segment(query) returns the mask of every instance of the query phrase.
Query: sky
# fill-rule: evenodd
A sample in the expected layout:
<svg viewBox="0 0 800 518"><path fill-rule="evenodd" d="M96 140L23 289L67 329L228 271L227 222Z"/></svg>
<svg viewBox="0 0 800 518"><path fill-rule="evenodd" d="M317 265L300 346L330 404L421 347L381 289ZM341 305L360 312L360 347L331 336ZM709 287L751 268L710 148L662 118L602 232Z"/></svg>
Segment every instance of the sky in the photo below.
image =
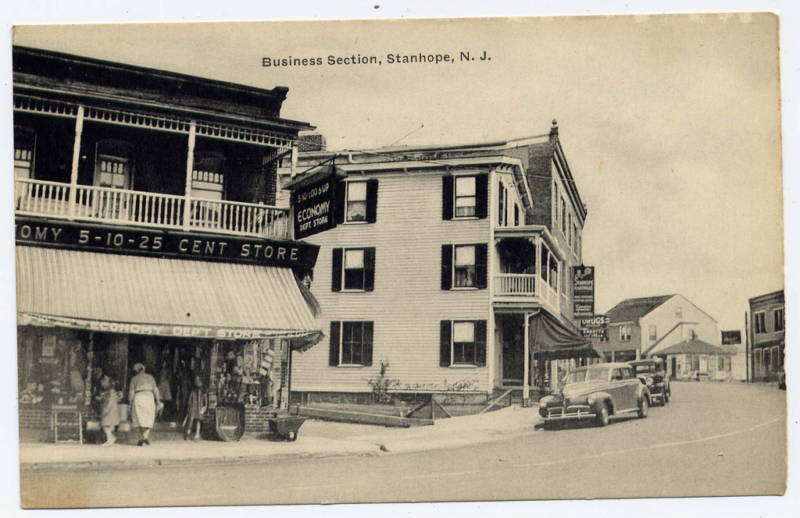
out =
<svg viewBox="0 0 800 518"><path fill-rule="evenodd" d="M552 118L558 120L562 146L589 213L583 237L584 263L597 266L596 309L604 312L623 298L680 293L717 319L720 329L743 329L747 298L783 288L783 239L777 18L765 15L650 16L450 20L150 25L36 26L18 27L14 37L18 44L268 88L280 85L290 88L281 116L312 123L326 137L329 149L362 149L394 144L451 144L524 137L548 132ZM349 56L376 56L383 64L262 67L262 58ZM491 60L433 64L389 65L386 54L449 54L457 59L461 51L491 56Z"/></svg>

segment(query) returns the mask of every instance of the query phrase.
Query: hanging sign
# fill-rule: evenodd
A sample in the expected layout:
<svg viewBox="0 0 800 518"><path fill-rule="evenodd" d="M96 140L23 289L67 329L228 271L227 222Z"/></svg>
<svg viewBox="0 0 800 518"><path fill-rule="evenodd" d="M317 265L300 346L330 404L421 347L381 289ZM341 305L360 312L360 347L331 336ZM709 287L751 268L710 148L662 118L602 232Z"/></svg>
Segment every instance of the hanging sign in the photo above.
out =
<svg viewBox="0 0 800 518"><path fill-rule="evenodd" d="M600 341L608 341L608 327L610 323L610 317L601 314L585 318L579 318L578 322L581 333L585 338Z"/></svg>
<svg viewBox="0 0 800 518"><path fill-rule="evenodd" d="M588 318L594 316L594 292L595 268L592 266L581 266L572 267L573 289L573 314L574 318Z"/></svg>
<svg viewBox="0 0 800 518"><path fill-rule="evenodd" d="M722 345L736 345L742 343L740 330L722 330L721 333L721 341Z"/></svg>
<svg viewBox="0 0 800 518"><path fill-rule="evenodd" d="M291 204L293 209L294 235L295 239L301 239L336 227L334 215L336 180L333 167L331 173L327 174L319 179L298 187L291 192Z"/></svg>

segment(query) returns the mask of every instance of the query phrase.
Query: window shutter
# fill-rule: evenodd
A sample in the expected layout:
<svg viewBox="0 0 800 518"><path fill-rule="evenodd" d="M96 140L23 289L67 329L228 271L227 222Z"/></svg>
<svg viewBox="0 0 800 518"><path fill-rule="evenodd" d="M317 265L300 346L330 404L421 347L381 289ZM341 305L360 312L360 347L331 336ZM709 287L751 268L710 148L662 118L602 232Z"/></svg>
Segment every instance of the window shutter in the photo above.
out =
<svg viewBox="0 0 800 518"><path fill-rule="evenodd" d="M442 176L443 184L443 197L442 201L443 213L442 220L450 220L453 218L454 200L454 178L451 176Z"/></svg>
<svg viewBox="0 0 800 518"><path fill-rule="evenodd" d="M450 290L452 285L452 271L453 249L452 245L442 245L441 271L442 269L441 278L441 290Z"/></svg>
<svg viewBox="0 0 800 518"><path fill-rule="evenodd" d="M476 202L476 216L479 218L486 218L488 211L488 174L481 174L476 176L475 182Z"/></svg>
<svg viewBox="0 0 800 518"><path fill-rule="evenodd" d="M375 247L364 248L364 287L365 291L374 291L375 262Z"/></svg>
<svg viewBox="0 0 800 518"><path fill-rule="evenodd" d="M346 192L347 188L347 184L340 180L335 183L334 218L334 222L337 224L344 222Z"/></svg>
<svg viewBox="0 0 800 518"><path fill-rule="evenodd" d="M368 366L372 366L373 348L373 321L363 322L363 346L362 351L363 365Z"/></svg>
<svg viewBox="0 0 800 518"><path fill-rule="evenodd" d="M440 323L440 367L446 367L450 366L451 354L451 321L447 320L442 320Z"/></svg>
<svg viewBox="0 0 800 518"><path fill-rule="evenodd" d="M486 244L479 244L475 246L476 276L476 287L480 289L485 289L487 286L487 262L488 248Z"/></svg>
<svg viewBox="0 0 800 518"><path fill-rule="evenodd" d="M329 362L329 366L338 366L339 362L340 334L340 327L341 323L337 321L332 321L330 324L330 339Z"/></svg>
<svg viewBox="0 0 800 518"><path fill-rule="evenodd" d="M343 262L343 248L334 248L332 251L332 277L331 281L332 291L337 292L341 291Z"/></svg>
<svg viewBox="0 0 800 518"><path fill-rule="evenodd" d="M486 337L487 329L485 320L475 321L475 364L478 366L486 366Z"/></svg>
<svg viewBox="0 0 800 518"><path fill-rule="evenodd" d="M367 181L367 211L366 218L367 222L374 223L376 220L378 191L378 179L371 179Z"/></svg>

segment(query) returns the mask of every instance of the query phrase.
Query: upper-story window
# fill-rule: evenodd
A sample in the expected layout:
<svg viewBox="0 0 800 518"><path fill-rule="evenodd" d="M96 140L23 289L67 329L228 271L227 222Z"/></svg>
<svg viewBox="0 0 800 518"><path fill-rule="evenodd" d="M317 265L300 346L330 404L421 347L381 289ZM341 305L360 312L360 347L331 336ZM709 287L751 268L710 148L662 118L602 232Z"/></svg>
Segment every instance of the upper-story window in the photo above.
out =
<svg viewBox="0 0 800 518"><path fill-rule="evenodd" d="M443 219L448 220L464 218L468 219L477 218L481 219L487 217L487 200L488 174L480 174L472 175L443 176Z"/></svg>
<svg viewBox="0 0 800 518"><path fill-rule="evenodd" d="M367 248L336 248L332 250L332 291L372 291L374 287L375 255L375 247Z"/></svg>
<svg viewBox="0 0 800 518"><path fill-rule="evenodd" d="M506 189L503 183L499 181L498 186L498 226L506 226ZM457 181L457 189L458 187L458 179ZM458 207L457 212L458 214Z"/></svg>
<svg viewBox="0 0 800 518"><path fill-rule="evenodd" d="M515 204L514 207L514 226L519 226L520 224L520 212L519 205Z"/></svg>
<svg viewBox="0 0 800 518"><path fill-rule="evenodd" d="M212 200L220 200L224 199L225 176L224 172L225 166L225 158L222 154L214 152L204 152L195 154L194 164L192 173L191 196L197 198Z"/></svg>
<svg viewBox="0 0 800 518"><path fill-rule="evenodd" d="M338 223L372 223L377 220L378 179L369 179L367 180L356 180L338 183L336 190L335 218Z"/></svg>
<svg viewBox="0 0 800 518"><path fill-rule="evenodd" d="M132 146L126 142L114 140L105 140L97 143L94 182L96 186L120 189L129 189L132 181L133 167L133 153Z"/></svg>
<svg viewBox="0 0 800 518"><path fill-rule="evenodd" d="M649 338L652 342L653 341L657 339L657 327L654 325L650 325L648 329L648 332Z"/></svg>
<svg viewBox="0 0 800 518"><path fill-rule="evenodd" d="M682 307L679 306L675 308L675 318L679 319L683 318Z"/></svg>
<svg viewBox="0 0 800 518"><path fill-rule="evenodd" d="M784 311L783 307L778 309L774 309L773 316L774 331L784 331Z"/></svg>
<svg viewBox="0 0 800 518"><path fill-rule="evenodd" d="M367 209L367 186L366 182L361 181L347 182L346 213L346 222L361 222L366 221Z"/></svg>
<svg viewBox="0 0 800 518"><path fill-rule="evenodd" d="M442 245L442 289L448 290L455 288L486 288L487 244L470 244L468 245Z"/></svg>
<svg viewBox="0 0 800 518"><path fill-rule="evenodd" d="M15 179L29 179L33 177L33 167L36 136L35 132L27 128L19 127L14 127L14 173Z"/></svg>
<svg viewBox="0 0 800 518"><path fill-rule="evenodd" d="M765 314L764 312L755 312L754 315L754 333L766 333L766 329Z"/></svg>
<svg viewBox="0 0 800 518"><path fill-rule="evenodd" d="M623 325L619 326L619 340L622 342L627 342L631 340L631 330L629 325Z"/></svg>
<svg viewBox="0 0 800 518"><path fill-rule="evenodd" d="M561 231L564 236L568 235L566 229L567 227L566 208L566 203L563 197L560 197L561 217L560 221L561 223Z"/></svg>

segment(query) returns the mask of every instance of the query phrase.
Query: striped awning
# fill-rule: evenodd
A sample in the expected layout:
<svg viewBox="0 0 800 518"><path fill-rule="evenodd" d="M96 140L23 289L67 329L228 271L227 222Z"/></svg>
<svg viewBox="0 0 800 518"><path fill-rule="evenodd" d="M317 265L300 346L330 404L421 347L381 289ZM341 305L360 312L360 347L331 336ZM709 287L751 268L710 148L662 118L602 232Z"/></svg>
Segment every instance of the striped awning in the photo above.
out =
<svg viewBox="0 0 800 518"><path fill-rule="evenodd" d="M23 246L16 246L18 324L68 327L107 332L220 339L226 340L280 337L295 338L319 336L319 325L291 269L247 264L174 259Z"/></svg>

